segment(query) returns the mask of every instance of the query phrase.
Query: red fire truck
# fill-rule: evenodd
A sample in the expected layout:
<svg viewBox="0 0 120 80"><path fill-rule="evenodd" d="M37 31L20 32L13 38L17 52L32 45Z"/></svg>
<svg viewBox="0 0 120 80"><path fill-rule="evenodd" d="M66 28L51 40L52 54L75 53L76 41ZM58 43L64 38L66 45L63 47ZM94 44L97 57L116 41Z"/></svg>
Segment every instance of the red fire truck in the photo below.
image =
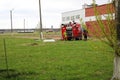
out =
<svg viewBox="0 0 120 80"><path fill-rule="evenodd" d="M62 24L61 29L62 36L62 40L81 40L82 38L82 29L80 25L81 24L75 23L71 24Z"/></svg>

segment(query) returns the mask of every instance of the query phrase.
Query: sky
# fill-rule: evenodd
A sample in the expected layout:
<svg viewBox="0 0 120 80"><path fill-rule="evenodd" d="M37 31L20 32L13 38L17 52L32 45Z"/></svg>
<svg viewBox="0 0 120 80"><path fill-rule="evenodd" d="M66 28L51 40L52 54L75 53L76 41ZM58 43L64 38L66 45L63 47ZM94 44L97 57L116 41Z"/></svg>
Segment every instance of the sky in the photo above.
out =
<svg viewBox="0 0 120 80"><path fill-rule="evenodd" d="M39 23L39 0L0 0L0 29L9 29L11 28L10 17L10 10L12 10L12 12L13 18L12 16L13 24L13 29L23 29L24 27L24 19L25 21L25 28L28 29L32 28L36 28L38 23ZM42 18L42 22L43 28L51 28L52 25L54 29L55 28L60 28L61 20L61 13L68 11L76 10L78 9L82 9L82 5L85 3L90 4L92 3L92 0L41 0L41 4ZM96 0L96 3L100 5L103 4L105 4L109 2L108 0Z"/></svg>

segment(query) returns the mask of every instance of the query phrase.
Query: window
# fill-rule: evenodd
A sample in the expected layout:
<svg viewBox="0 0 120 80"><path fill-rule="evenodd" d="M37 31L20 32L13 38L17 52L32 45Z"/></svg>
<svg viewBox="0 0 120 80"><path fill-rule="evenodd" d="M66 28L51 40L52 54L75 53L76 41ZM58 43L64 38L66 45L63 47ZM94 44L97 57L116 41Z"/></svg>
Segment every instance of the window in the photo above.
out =
<svg viewBox="0 0 120 80"><path fill-rule="evenodd" d="M65 17L62 17L62 21L65 21Z"/></svg>
<svg viewBox="0 0 120 80"><path fill-rule="evenodd" d="M76 19L80 19L80 15L76 15Z"/></svg>
<svg viewBox="0 0 120 80"><path fill-rule="evenodd" d="M66 16L66 21L69 21L70 19L69 15L67 18Z"/></svg>
<svg viewBox="0 0 120 80"><path fill-rule="evenodd" d="M71 20L74 20L75 19L74 16L71 16Z"/></svg>

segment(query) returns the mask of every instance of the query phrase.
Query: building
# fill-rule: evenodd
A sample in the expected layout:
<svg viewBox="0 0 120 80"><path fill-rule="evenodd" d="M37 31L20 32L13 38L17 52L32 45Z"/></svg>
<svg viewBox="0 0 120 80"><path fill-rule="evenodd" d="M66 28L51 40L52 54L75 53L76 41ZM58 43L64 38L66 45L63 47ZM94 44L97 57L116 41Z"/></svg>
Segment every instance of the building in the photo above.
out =
<svg viewBox="0 0 120 80"><path fill-rule="evenodd" d="M82 19L82 20L87 26L87 28L93 32L94 32L94 28L92 24L94 23L94 25L95 23L98 28L99 26L96 21L95 14L95 8L91 5L84 4L83 7L83 9L82 9L71 11L66 12L62 13L62 23L64 24L68 24L70 22L74 21L78 23L80 23L80 19ZM96 5L96 10L99 16L101 16L103 23L107 26L108 26L107 23L106 17L109 13L113 13L114 16L114 8L112 4L104 4L102 5Z"/></svg>
<svg viewBox="0 0 120 80"><path fill-rule="evenodd" d="M82 5L82 9L76 10L65 12L62 13L62 23L64 24L68 24L70 22L74 21L78 23L80 23L80 19L83 19L81 20L85 21L85 9L88 8L92 7L92 5L89 5L85 3L86 4Z"/></svg>
<svg viewBox="0 0 120 80"><path fill-rule="evenodd" d="M84 21L85 17L85 9L82 9L78 10L70 11L62 13L62 23L65 24L66 24L73 21L80 23L80 19L81 17Z"/></svg>
<svg viewBox="0 0 120 80"><path fill-rule="evenodd" d="M103 25L106 32L110 32L108 26L109 28L109 24L110 20L109 23L106 17L107 17L109 13L111 16L111 13L114 17L114 8L112 4L103 4L105 5L96 6L96 11L94 7L86 8L85 9L85 23L87 27L87 29L90 30L88 31L92 33L89 33L91 36L95 34L99 36L100 34L101 36L101 31L100 26L99 26L97 21L96 20L95 15L99 15L101 17L101 21Z"/></svg>

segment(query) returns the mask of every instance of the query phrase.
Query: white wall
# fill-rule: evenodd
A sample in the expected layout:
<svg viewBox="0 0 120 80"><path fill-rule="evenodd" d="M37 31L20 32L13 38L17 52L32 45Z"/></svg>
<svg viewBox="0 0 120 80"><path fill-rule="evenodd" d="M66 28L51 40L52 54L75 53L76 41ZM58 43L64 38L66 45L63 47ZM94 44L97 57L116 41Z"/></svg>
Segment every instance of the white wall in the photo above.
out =
<svg viewBox="0 0 120 80"><path fill-rule="evenodd" d="M85 22L90 21L96 21L96 17L94 16L90 16L85 18ZM101 20L106 20L108 15L109 14L102 14L104 15L100 15ZM109 17L110 17L115 16L114 12L112 16L110 13ZM114 18L115 18L116 17L114 17Z"/></svg>
<svg viewBox="0 0 120 80"><path fill-rule="evenodd" d="M78 23L80 23L80 19L81 17L84 22L85 20L85 9L80 9L78 10L70 11L62 13L62 23L65 24L69 23L70 22L74 21ZM74 18L73 19L73 17L74 17Z"/></svg>

